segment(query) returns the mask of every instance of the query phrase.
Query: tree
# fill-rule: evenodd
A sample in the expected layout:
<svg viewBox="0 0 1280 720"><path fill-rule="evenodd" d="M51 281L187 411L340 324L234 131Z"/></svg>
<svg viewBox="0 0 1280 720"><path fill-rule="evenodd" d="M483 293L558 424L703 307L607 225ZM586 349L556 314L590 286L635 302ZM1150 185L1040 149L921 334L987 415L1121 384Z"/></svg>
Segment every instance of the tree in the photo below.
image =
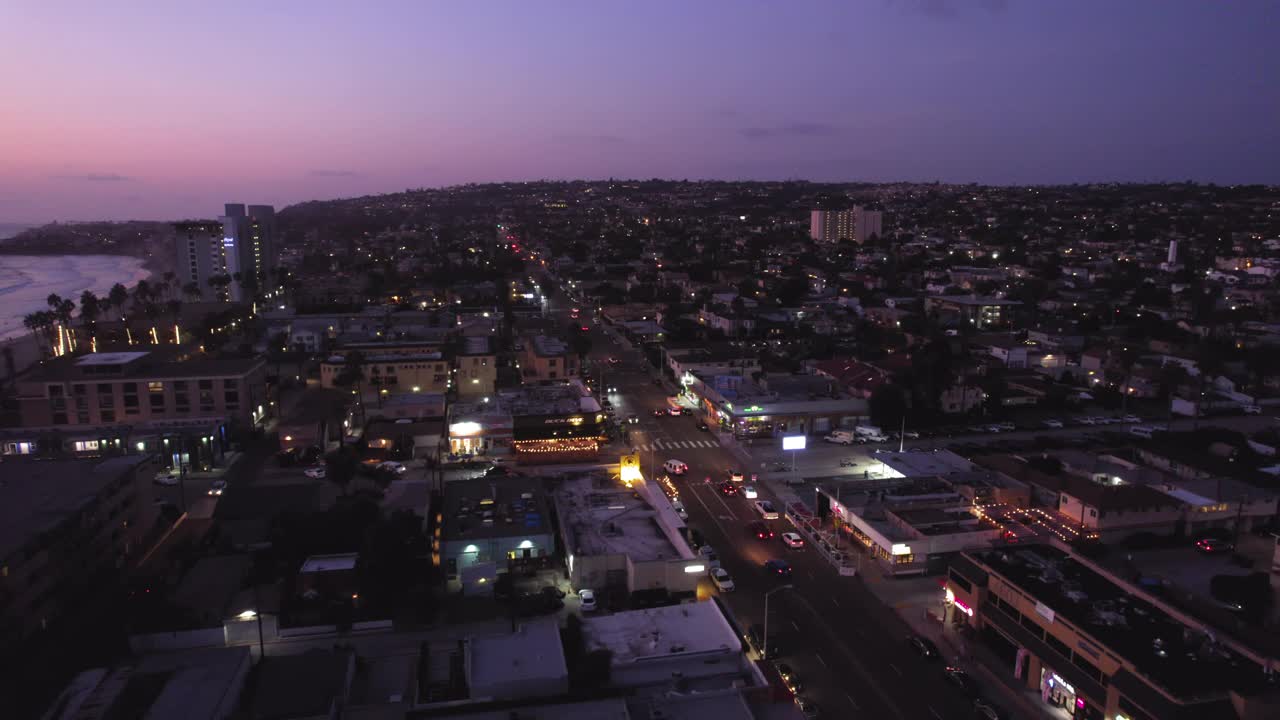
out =
<svg viewBox="0 0 1280 720"><path fill-rule="evenodd" d="M884 383L874 390L868 402L870 416L872 424L882 428L896 428L900 426L906 411L906 398L905 393L901 387L892 383Z"/></svg>
<svg viewBox="0 0 1280 720"><path fill-rule="evenodd" d="M343 494L346 494L359 466L359 461L356 455L355 449L349 446L345 446L326 456L325 460L326 472L326 479L339 486Z"/></svg>
<svg viewBox="0 0 1280 720"><path fill-rule="evenodd" d="M118 312L123 310L125 304L129 298L129 293L125 286L121 283L117 283L112 286L107 297L107 302L110 307L115 308Z"/></svg>
<svg viewBox="0 0 1280 720"><path fill-rule="evenodd" d="M192 281L185 284L182 288L183 295L186 300L190 302L198 302L203 298L202 290L197 282Z"/></svg>

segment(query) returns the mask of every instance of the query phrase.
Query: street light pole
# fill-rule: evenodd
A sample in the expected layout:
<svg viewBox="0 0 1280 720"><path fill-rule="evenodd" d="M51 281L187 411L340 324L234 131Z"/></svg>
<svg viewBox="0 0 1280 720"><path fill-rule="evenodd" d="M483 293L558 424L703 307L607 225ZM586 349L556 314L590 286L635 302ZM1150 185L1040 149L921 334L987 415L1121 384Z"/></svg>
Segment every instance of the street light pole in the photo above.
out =
<svg viewBox="0 0 1280 720"><path fill-rule="evenodd" d="M764 637L762 643L762 649L763 659L767 660L769 656L767 652L769 640L768 626L769 622L769 597L773 594L782 590L792 588L792 584L785 584L765 593L764 598L765 605L764 618Z"/></svg>

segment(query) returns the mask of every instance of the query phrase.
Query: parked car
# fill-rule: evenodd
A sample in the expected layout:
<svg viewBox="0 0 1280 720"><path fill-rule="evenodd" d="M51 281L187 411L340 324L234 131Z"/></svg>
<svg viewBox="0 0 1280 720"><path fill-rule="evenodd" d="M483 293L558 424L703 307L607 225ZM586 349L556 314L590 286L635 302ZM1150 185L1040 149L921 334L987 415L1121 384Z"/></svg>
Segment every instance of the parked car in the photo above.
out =
<svg viewBox="0 0 1280 720"><path fill-rule="evenodd" d="M683 520L688 520L688 514L686 509L680 500L677 499L672 501L673 508L678 516Z"/></svg>
<svg viewBox="0 0 1280 720"><path fill-rule="evenodd" d="M781 654L781 645L776 636L769 636L768 640L767 655L766 652L763 628L760 624L753 624L748 629L745 638L752 649L763 657L770 659L779 657Z"/></svg>
<svg viewBox="0 0 1280 720"><path fill-rule="evenodd" d="M678 407L669 407L667 413L671 416L678 416L682 415L682 409Z"/></svg>
<svg viewBox="0 0 1280 720"><path fill-rule="evenodd" d="M814 720L820 717L820 709L816 702L802 696L797 695L794 701L801 712L803 717L807 720Z"/></svg>
<svg viewBox="0 0 1280 720"><path fill-rule="evenodd" d="M666 416L667 412L662 409L656 409L652 412L654 416L660 418Z"/></svg>
<svg viewBox="0 0 1280 720"><path fill-rule="evenodd" d="M578 595L580 602L580 609L584 612L589 612L597 609L597 603L593 590L589 589L580 589Z"/></svg>
<svg viewBox="0 0 1280 720"><path fill-rule="evenodd" d="M930 660L937 660L941 658L941 654L937 646L929 639L919 635L911 635L907 639L909 645L918 653L923 657Z"/></svg>
<svg viewBox="0 0 1280 720"><path fill-rule="evenodd" d="M1122 422L1127 423L1138 423L1142 422L1142 418L1139 416L1130 414L1122 417Z"/></svg>
<svg viewBox="0 0 1280 720"><path fill-rule="evenodd" d="M780 535L783 543L792 548L802 548L804 545L804 540L798 533L792 532L785 532Z"/></svg>
<svg viewBox="0 0 1280 720"><path fill-rule="evenodd" d="M744 498L749 499L756 499L758 496L758 491L754 485L744 485L741 489Z"/></svg>
<svg viewBox="0 0 1280 720"><path fill-rule="evenodd" d="M721 568L713 568L710 573L711 579L716 588L722 592L732 592L735 588L734 582L728 572Z"/></svg>
<svg viewBox="0 0 1280 720"><path fill-rule="evenodd" d="M720 567L720 562L714 548L708 545L705 545L699 548L699 555L707 564L712 569Z"/></svg>
<svg viewBox="0 0 1280 720"><path fill-rule="evenodd" d="M178 484L180 480L180 471L175 468L171 468L158 472L154 477L154 483L164 486L173 486Z"/></svg>
<svg viewBox="0 0 1280 720"><path fill-rule="evenodd" d="M1045 427L1050 428L1059 429L1064 427L1064 423L1060 420L1054 419L1045 419L1042 423Z"/></svg>
<svg viewBox="0 0 1280 720"><path fill-rule="evenodd" d="M1242 405L1242 410L1245 414L1256 415L1261 414L1262 410L1260 406L1254 405Z"/></svg>
<svg viewBox="0 0 1280 720"><path fill-rule="evenodd" d="M976 716L982 720L1003 720L1004 716L998 708L988 700L984 698L979 698L974 701L973 708Z"/></svg>
<svg viewBox="0 0 1280 720"><path fill-rule="evenodd" d="M401 474L407 472L407 467L402 463L394 461L385 461L378 464L379 469L397 474Z"/></svg>
<svg viewBox="0 0 1280 720"><path fill-rule="evenodd" d="M797 677L792 667L788 664L784 662L774 662L774 668L784 682L792 680Z"/></svg>
<svg viewBox="0 0 1280 720"><path fill-rule="evenodd" d="M312 479L325 479L327 473L325 465L317 465L307 468L304 472L305 476Z"/></svg>
<svg viewBox="0 0 1280 720"><path fill-rule="evenodd" d="M709 432L710 430L709 426L704 422L700 422L698 425L698 430L702 432Z"/></svg>
<svg viewBox="0 0 1280 720"><path fill-rule="evenodd" d="M227 487L227 481L223 479L215 479L211 484L207 492L207 495L212 496L221 496Z"/></svg>

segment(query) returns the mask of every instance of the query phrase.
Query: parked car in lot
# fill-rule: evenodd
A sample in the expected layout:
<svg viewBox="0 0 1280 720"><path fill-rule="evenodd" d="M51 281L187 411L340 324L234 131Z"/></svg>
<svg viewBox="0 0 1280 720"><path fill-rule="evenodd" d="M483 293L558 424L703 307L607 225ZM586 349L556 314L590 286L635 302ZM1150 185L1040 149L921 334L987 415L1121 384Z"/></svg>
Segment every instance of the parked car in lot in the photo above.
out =
<svg viewBox="0 0 1280 720"><path fill-rule="evenodd" d="M385 461L378 464L379 469L397 474L402 474L407 471L407 467L402 463L394 461Z"/></svg>
<svg viewBox="0 0 1280 720"><path fill-rule="evenodd" d="M699 548L699 556L705 561L709 568L716 568L720 567L720 562L717 554L713 548L707 544Z"/></svg>
<svg viewBox="0 0 1280 720"><path fill-rule="evenodd" d="M821 713L817 703L803 696L796 695L795 702L805 720L814 720L821 717Z"/></svg>
<svg viewBox="0 0 1280 720"><path fill-rule="evenodd" d="M686 509L680 500L677 499L672 501L672 506L678 516L683 520L688 520L688 514Z"/></svg>
<svg viewBox="0 0 1280 720"><path fill-rule="evenodd" d="M713 568L710 573L711 579L716 588L722 592L732 592L735 588L734 582L728 572L721 568Z"/></svg>
<svg viewBox="0 0 1280 720"><path fill-rule="evenodd" d="M163 486L173 486L178 484L180 480L180 471L175 468L170 468L156 473L154 480L155 483Z"/></svg>
<svg viewBox="0 0 1280 720"><path fill-rule="evenodd" d="M682 415L682 410L678 407L669 407L667 411L668 415L673 416L678 416Z"/></svg>
<svg viewBox="0 0 1280 720"><path fill-rule="evenodd" d="M783 543L792 548L800 548L804 546L804 540L798 533L792 532L785 532L780 535Z"/></svg>
<svg viewBox="0 0 1280 720"><path fill-rule="evenodd" d="M1260 406L1254 405L1244 405L1241 409L1245 414L1256 415L1261 414L1262 410Z"/></svg>
<svg viewBox="0 0 1280 720"><path fill-rule="evenodd" d="M776 520L780 518L780 514L771 502L767 500L756 500L753 504L756 511L766 520Z"/></svg>
<svg viewBox="0 0 1280 720"><path fill-rule="evenodd" d="M769 636L768 640L767 655L765 645L763 627L759 624L754 624L749 627L744 638L752 650L764 657L771 659L780 657L782 648L776 636Z"/></svg>
<svg viewBox="0 0 1280 720"><path fill-rule="evenodd" d="M1198 540L1195 544L1197 549L1207 554L1215 554L1227 552L1233 550L1235 546L1229 540L1213 537L1208 537Z"/></svg>
<svg viewBox="0 0 1280 720"><path fill-rule="evenodd" d="M305 476L312 479L325 479L327 473L325 465L317 465L307 468L304 472Z"/></svg>
<svg viewBox="0 0 1280 720"><path fill-rule="evenodd" d="M593 590L589 589L580 589L578 595L580 602L580 609L584 612L589 612L597 609L597 603Z"/></svg>

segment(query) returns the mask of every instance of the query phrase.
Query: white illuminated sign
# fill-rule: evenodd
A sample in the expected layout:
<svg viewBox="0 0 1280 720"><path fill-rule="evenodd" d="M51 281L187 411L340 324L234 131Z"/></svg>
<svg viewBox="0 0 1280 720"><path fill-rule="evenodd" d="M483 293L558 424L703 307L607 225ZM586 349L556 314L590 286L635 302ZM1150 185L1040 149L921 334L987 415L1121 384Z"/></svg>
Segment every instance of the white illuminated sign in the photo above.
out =
<svg viewBox="0 0 1280 720"><path fill-rule="evenodd" d="M478 434L482 428L480 424L475 422L461 422L450 425L450 434L454 436L468 436Z"/></svg>
<svg viewBox="0 0 1280 720"><path fill-rule="evenodd" d="M891 555L907 555L911 554L911 550L908 545L899 543L891 545Z"/></svg>
<svg viewBox="0 0 1280 720"><path fill-rule="evenodd" d="M803 450L806 446L806 436L801 435L797 436L783 436L783 450Z"/></svg>
<svg viewBox="0 0 1280 720"><path fill-rule="evenodd" d="M690 565L684 567L684 572L690 574L699 573L705 571L705 565Z"/></svg>

